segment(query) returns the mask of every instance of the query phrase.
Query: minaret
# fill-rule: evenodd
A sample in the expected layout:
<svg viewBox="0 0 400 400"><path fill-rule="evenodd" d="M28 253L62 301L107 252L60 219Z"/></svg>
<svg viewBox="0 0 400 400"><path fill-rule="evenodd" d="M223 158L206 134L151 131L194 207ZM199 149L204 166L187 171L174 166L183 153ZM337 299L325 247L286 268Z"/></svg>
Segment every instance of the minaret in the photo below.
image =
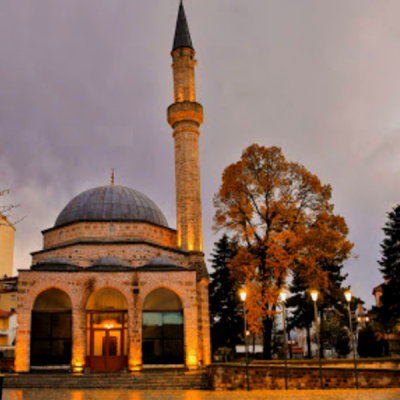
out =
<svg viewBox="0 0 400 400"><path fill-rule="evenodd" d="M199 128L203 121L203 107L196 100L195 67L197 63L183 4L181 0L172 52L173 65L174 93L174 103L168 108L168 122L174 130L173 135L175 143L176 196L177 206L177 218L178 244L183 250L203 252L200 180L199 149Z"/></svg>

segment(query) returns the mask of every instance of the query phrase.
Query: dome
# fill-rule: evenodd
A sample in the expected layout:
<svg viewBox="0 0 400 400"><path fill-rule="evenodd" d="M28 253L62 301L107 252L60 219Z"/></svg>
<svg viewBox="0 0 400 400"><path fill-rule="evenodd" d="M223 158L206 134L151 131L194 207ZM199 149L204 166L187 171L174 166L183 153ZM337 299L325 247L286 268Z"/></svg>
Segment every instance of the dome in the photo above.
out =
<svg viewBox="0 0 400 400"><path fill-rule="evenodd" d="M129 271L133 270L129 263L117 257L111 256L106 256L97 260L89 267L86 269L92 271L105 272L120 272Z"/></svg>
<svg viewBox="0 0 400 400"><path fill-rule="evenodd" d="M120 258L119 257L109 256L105 256L107 257L103 257L95 261L92 265L93 267L96 266L130 266L129 264Z"/></svg>
<svg viewBox="0 0 400 400"><path fill-rule="evenodd" d="M172 260L167 257L156 257L151 260L144 265L136 269L143 271L151 271L155 272L160 271L180 271L187 270L186 268L176 265Z"/></svg>
<svg viewBox="0 0 400 400"><path fill-rule="evenodd" d="M42 264L53 264L66 265L70 265L71 263L72 262L68 259L63 257L47 257L43 262L42 260Z"/></svg>
<svg viewBox="0 0 400 400"><path fill-rule="evenodd" d="M70 201L59 215L54 226L58 227L69 223L89 221L100 222L104 221L111 222L135 222L140 221L153 223L161 226L168 227L167 220L155 203L142 193L127 187L115 185L109 185L88 190L80 194Z"/></svg>
<svg viewBox="0 0 400 400"><path fill-rule="evenodd" d="M152 259L144 266L168 266L175 267L177 266L176 263L175 263L167 257L156 257Z"/></svg>

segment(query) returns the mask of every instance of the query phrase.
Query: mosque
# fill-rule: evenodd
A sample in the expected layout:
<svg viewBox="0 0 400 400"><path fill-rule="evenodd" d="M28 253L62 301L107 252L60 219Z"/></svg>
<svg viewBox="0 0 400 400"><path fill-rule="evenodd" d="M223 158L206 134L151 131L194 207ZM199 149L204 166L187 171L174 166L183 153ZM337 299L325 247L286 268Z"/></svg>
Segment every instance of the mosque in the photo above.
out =
<svg viewBox="0 0 400 400"><path fill-rule="evenodd" d="M162 212L152 200L136 190L115 184L113 177L110 185L90 189L74 197L60 213L53 227L43 231L43 249L33 253L32 268L19 271L17 316L18 320L15 368L16 372L27 372L36 369L70 368L73 372L94 371L139 371L144 368L165 366L198 369L210 364L210 338L208 288L209 279L203 255L199 153L199 128L203 121L203 108L196 100L195 67L197 63L183 4L181 2L172 52L174 88L174 102L168 109L168 123L172 126L175 152L177 230L170 228Z"/></svg>

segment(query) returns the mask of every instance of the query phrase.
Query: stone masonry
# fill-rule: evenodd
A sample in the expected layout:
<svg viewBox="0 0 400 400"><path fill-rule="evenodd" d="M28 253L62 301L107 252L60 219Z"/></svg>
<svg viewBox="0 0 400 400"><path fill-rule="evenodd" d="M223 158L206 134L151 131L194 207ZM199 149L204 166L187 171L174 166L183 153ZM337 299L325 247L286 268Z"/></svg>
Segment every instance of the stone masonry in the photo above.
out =
<svg viewBox="0 0 400 400"><path fill-rule="evenodd" d="M183 48L172 51L174 78L175 103L168 108L168 122L174 130L175 150L177 217L178 243L184 250L195 251L202 251L201 197L200 186L199 143L199 127L203 121L203 108L196 100L196 94L194 72L196 63L194 50L190 48Z"/></svg>

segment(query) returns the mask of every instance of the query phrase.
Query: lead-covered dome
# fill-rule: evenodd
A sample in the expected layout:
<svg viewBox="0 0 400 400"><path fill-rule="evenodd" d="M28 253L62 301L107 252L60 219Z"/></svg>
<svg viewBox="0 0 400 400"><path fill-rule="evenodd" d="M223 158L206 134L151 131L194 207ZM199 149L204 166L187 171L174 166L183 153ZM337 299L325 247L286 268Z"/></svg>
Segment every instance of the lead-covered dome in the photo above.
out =
<svg viewBox="0 0 400 400"><path fill-rule="evenodd" d="M58 216L55 225L57 227L74 222L82 222L86 221L101 222L148 222L162 226L168 227L167 220L161 211L153 201L143 194L133 189L127 187L116 185L109 185L88 190L80 194L70 201Z"/></svg>

